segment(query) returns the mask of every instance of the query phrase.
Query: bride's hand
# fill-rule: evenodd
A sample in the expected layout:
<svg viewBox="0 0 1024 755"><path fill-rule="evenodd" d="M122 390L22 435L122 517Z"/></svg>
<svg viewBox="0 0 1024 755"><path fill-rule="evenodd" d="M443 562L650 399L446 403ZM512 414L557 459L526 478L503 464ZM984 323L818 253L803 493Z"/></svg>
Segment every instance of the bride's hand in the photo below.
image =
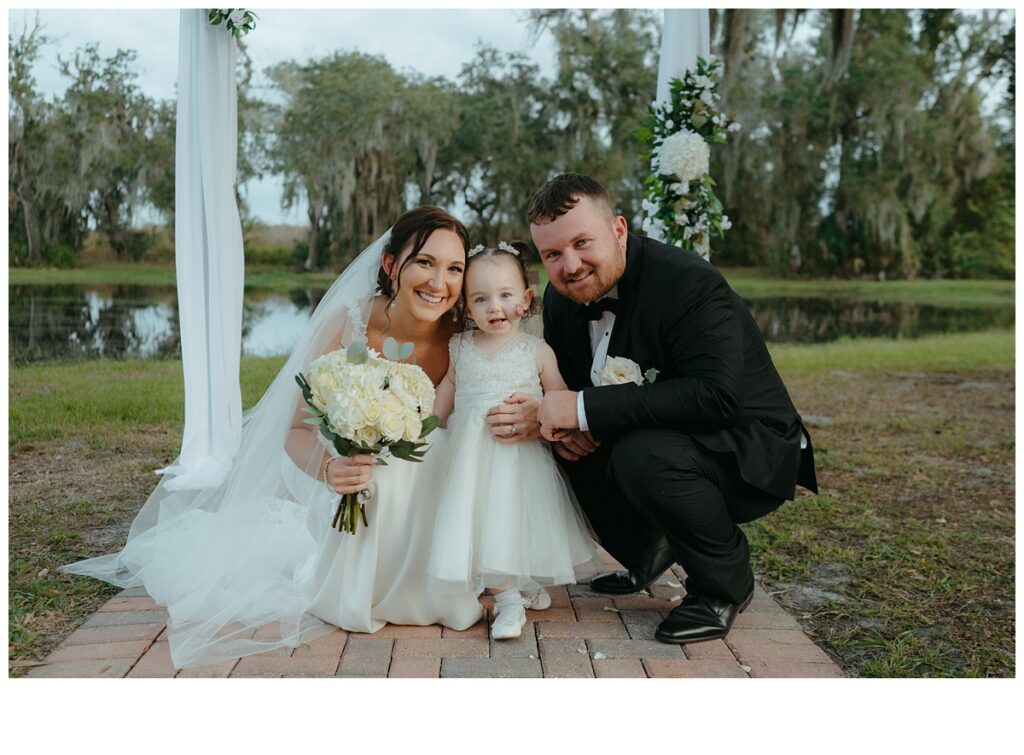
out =
<svg viewBox="0 0 1024 755"><path fill-rule="evenodd" d="M514 393L501 404L489 410L485 420L495 440L504 443L512 443L541 438L540 427L537 416L540 401L519 393Z"/></svg>
<svg viewBox="0 0 1024 755"><path fill-rule="evenodd" d="M327 482L339 494L353 493L368 488L372 480L373 458L369 455L361 454L357 456L332 458L327 463Z"/></svg>

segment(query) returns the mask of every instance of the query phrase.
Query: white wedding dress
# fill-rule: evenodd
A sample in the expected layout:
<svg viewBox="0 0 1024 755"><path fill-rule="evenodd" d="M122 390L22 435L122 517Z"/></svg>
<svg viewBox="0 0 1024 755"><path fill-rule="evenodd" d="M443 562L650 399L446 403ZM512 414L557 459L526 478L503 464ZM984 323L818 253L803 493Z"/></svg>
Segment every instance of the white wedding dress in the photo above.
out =
<svg viewBox="0 0 1024 755"><path fill-rule="evenodd" d="M335 344L364 337L386 234L365 250L338 278L319 303L296 347L260 401L243 415L241 446L225 479L215 487L176 491L164 476L133 522L122 551L63 566L63 572L95 577L123 587L143 586L156 602L167 608L170 654L177 669L295 646L342 627L354 631L375 631L386 623L441 624L462 630L480 619L482 610L473 591L433 596L428 590L427 562L440 482L447 455L444 432L431 433L431 447L422 463L395 460L373 470L378 492L367 504L368 528L340 534L329 526L339 498L316 477L324 450L311 426L293 427L301 396L294 377Z"/></svg>
<svg viewBox="0 0 1024 755"><path fill-rule="evenodd" d="M316 496L316 505L310 507L310 528L327 527L309 573L310 612L321 619L351 631L374 632L387 623L411 625L439 624L459 630L469 628L484 616L475 592L468 589L444 594L429 591L426 571L439 500L438 494L448 459L448 434L440 427L429 435L430 447L423 461L418 463L392 459L372 471L377 493L366 503L367 527L359 525L354 536L329 527L339 496Z"/></svg>

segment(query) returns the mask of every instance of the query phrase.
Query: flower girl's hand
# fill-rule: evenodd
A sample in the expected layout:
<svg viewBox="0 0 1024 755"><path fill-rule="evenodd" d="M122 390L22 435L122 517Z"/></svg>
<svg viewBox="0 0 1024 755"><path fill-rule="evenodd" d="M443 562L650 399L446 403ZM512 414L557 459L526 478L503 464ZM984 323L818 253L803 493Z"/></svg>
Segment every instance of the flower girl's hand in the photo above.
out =
<svg viewBox="0 0 1024 755"><path fill-rule="evenodd" d="M373 466L373 458L369 455L362 454L351 457L342 457L330 459L328 463L327 478L329 485L333 486L337 493L342 494L357 492L367 488L372 481L371 471Z"/></svg>

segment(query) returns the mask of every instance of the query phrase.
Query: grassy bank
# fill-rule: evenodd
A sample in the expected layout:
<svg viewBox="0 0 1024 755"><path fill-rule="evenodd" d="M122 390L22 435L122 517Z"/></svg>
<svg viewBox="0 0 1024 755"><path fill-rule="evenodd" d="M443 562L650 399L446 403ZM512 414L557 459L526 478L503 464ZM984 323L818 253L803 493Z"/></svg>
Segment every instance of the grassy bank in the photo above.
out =
<svg viewBox="0 0 1024 755"><path fill-rule="evenodd" d="M850 674L892 676L1014 675L1013 332L986 332L898 342L867 338L814 346L780 345L771 348L797 407L808 419L817 457L820 495L804 495L747 528L757 569L766 585ZM11 368L10 375L10 653L16 663L42 657L114 591L100 582L56 574L58 565L119 548L132 517L157 481L151 471L172 460L181 441L181 362L96 362ZM252 405L281 366L283 358L247 358L242 362L243 404Z"/></svg>
<svg viewBox="0 0 1024 755"><path fill-rule="evenodd" d="M830 298L885 302L900 302L946 306L1014 305L1014 280L935 280L927 279L905 280L837 280L823 279L795 280L774 278L754 269L736 268L721 270L732 287L746 299L773 297L799 297Z"/></svg>
<svg viewBox="0 0 1024 755"><path fill-rule="evenodd" d="M176 272L173 266L144 265L140 264L67 269L21 268L9 269L9 285L128 285L176 287ZM269 267L247 267L245 275L245 286L254 288L284 290L313 286L327 288L337 276L330 272L300 273L283 268Z"/></svg>
<svg viewBox="0 0 1024 755"><path fill-rule="evenodd" d="M989 306L1012 305L1014 301L1014 282L999 280L953 280L873 281L851 280L792 280L775 278L749 268L725 268L722 272L740 295L749 300L776 297L798 297L851 299L882 302L899 302L945 306ZM82 285L135 285L174 286L176 282L174 266L134 265L112 265L77 269L9 269L9 283L21 285L71 284ZM299 273L283 268L248 266L246 272L246 287L285 290L313 285L327 287L337 275L331 272ZM548 281L543 265L533 265L537 273L541 292Z"/></svg>

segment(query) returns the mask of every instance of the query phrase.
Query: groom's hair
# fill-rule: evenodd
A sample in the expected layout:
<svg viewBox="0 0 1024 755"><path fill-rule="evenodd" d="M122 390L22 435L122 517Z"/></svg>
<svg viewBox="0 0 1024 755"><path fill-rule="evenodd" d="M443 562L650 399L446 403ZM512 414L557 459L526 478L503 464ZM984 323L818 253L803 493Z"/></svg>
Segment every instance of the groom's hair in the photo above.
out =
<svg viewBox="0 0 1024 755"><path fill-rule="evenodd" d="M585 196L604 205L607 209L610 217L614 216L610 199L606 190L597 180L587 175L576 173L565 173L548 180L533 196L528 207L528 220L531 225L551 221L571 210L577 203L581 197Z"/></svg>

